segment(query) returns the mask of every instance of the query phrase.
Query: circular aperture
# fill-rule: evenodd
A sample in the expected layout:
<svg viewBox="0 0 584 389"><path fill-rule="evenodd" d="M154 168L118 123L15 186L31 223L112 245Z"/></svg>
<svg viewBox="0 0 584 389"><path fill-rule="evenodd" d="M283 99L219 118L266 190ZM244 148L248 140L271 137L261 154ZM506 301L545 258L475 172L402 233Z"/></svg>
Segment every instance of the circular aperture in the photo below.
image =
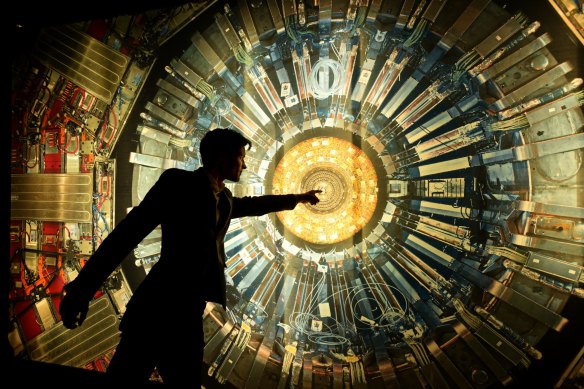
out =
<svg viewBox="0 0 584 389"><path fill-rule="evenodd" d="M321 201L317 205L301 204L292 211L277 212L279 220L287 230L304 241L317 244L333 244L350 238L362 229L370 220L376 208L378 192L378 179L373 165L365 153L351 142L336 137L316 137L297 144L285 153L275 169L272 182L272 193L301 193L315 189L323 191L318 195Z"/></svg>

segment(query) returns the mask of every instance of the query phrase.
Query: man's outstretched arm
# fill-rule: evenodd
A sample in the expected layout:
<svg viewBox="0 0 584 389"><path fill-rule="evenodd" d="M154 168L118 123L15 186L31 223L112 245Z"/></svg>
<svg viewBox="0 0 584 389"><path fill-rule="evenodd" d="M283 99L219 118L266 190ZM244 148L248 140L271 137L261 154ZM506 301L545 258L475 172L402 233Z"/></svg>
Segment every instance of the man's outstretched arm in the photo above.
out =
<svg viewBox="0 0 584 389"><path fill-rule="evenodd" d="M318 204L317 203L321 200L315 195L322 192L322 190L311 190L302 194L297 194L298 203L308 203L312 205Z"/></svg>
<svg viewBox="0 0 584 389"><path fill-rule="evenodd" d="M313 205L320 201L316 195L322 192L321 190L311 190L307 192L299 194L269 195L250 197L233 198L233 205L232 218L248 216L260 216L268 213L294 209L298 203L309 203Z"/></svg>

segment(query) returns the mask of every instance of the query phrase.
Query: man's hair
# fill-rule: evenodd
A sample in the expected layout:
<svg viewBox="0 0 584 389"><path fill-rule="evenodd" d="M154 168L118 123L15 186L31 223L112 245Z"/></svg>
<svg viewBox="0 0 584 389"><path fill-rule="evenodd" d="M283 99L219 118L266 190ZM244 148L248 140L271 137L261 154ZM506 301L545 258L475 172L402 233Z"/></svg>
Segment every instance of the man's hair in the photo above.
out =
<svg viewBox="0 0 584 389"><path fill-rule="evenodd" d="M240 133L232 129L224 128L219 128L208 131L201 140L199 149L203 165L206 166L212 166L218 161L233 155L239 151L242 146L248 149L251 147L251 141L246 138Z"/></svg>

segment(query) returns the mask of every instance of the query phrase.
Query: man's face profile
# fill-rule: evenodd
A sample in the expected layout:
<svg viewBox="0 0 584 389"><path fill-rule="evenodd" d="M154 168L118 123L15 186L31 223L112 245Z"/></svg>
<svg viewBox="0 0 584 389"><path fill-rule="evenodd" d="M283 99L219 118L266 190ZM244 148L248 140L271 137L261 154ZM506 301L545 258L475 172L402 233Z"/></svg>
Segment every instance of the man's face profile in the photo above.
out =
<svg viewBox="0 0 584 389"><path fill-rule="evenodd" d="M225 162L223 166L224 170L224 178L234 182L239 182L242 171L247 168L246 167L244 159L246 154L244 146L241 146L237 152L226 157Z"/></svg>

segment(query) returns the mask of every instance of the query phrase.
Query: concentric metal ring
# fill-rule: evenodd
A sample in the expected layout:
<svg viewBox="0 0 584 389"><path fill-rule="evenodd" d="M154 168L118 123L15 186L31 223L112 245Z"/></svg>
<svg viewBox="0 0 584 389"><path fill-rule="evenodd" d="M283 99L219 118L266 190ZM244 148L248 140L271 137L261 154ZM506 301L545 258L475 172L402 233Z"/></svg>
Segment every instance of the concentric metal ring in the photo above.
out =
<svg viewBox="0 0 584 389"><path fill-rule="evenodd" d="M315 189L323 191L318 196L321 201L315 205L301 204L292 211L278 212L278 217L285 229L306 242L317 244L334 244L350 238L363 229L372 217L377 205L378 182L375 168L363 150L346 140L334 137L316 137L299 143L286 152L279 162L273 176L272 187L273 193L301 193Z"/></svg>

